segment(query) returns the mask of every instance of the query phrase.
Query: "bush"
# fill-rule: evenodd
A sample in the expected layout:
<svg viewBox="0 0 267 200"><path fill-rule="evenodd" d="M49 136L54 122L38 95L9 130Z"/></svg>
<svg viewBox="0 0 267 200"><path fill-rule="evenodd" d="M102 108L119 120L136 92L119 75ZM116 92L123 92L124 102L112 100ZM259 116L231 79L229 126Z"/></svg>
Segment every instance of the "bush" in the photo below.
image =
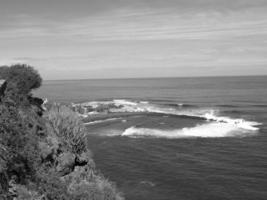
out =
<svg viewBox="0 0 267 200"><path fill-rule="evenodd" d="M13 200L47 200L47 199L44 195L40 195L37 191L28 189L25 185L16 184L11 182L10 185L10 190L9 188L10 193L14 196Z"/></svg>
<svg viewBox="0 0 267 200"><path fill-rule="evenodd" d="M60 140L60 141L63 145L65 147L73 153L78 153L79 154L86 151L86 145L84 141L85 139L85 128L82 121L81 120L77 113L73 112L70 108L64 105L54 104L50 109L45 115L47 127L48 132L56 135Z"/></svg>
<svg viewBox="0 0 267 200"><path fill-rule="evenodd" d="M5 79L5 87L0 87L0 192L0 199L27 200L116 200L122 200L122 196L117 190L114 184L110 182L102 176L96 173L94 164L91 153L86 147L85 138L85 128L78 114L74 112L67 106L57 104L53 104L43 117L40 114L40 105L41 99L32 97L31 90L38 88L41 84L42 80L38 72L28 65L16 65L9 67L0 67L0 79Z"/></svg>
<svg viewBox="0 0 267 200"><path fill-rule="evenodd" d="M35 106L31 105L28 98L32 89L38 88L41 84L41 79L38 73L32 67L25 65L14 65L10 67L0 67L0 79L5 79L4 86L1 86L0 103L0 150L1 154L0 159L0 178L1 176L0 185L0 194L8 196L9 182L12 178L15 179L16 183L26 185L30 181L35 179L36 172L41 163L38 142L40 139L38 133L41 129L40 122L43 120L37 115Z"/></svg>
<svg viewBox="0 0 267 200"><path fill-rule="evenodd" d="M57 156L57 164L56 171L63 171L64 167L68 169L69 168L65 166L70 166L74 159L75 161L74 170L63 177L64 183L67 188L67 192L71 197L72 200L123 200L122 194L117 191L115 184L111 182L106 179L95 171L95 165L91 157L90 151L86 148L85 139L85 128L82 121L78 114L74 112L67 106L58 104L53 104L50 108L44 115L47 121L48 130L49 134L53 133L60 141L59 143L63 142L63 146L68 147L65 149ZM78 160L81 161L77 163ZM81 163L84 161L84 164Z"/></svg>
<svg viewBox="0 0 267 200"><path fill-rule="evenodd" d="M8 180L13 176L17 176L17 182L22 183L26 183L27 179L31 179L34 175L36 171L38 165L40 165L40 160L38 143L35 141L38 141L38 137L35 132L31 130L21 115L21 112L18 111L16 107L0 104L0 122L1 126L0 129L0 144L2 151L6 154L2 154L1 158L2 168L0 172L4 176L8 178L5 181L1 180L2 188L8 189L3 185L6 185Z"/></svg>
<svg viewBox="0 0 267 200"><path fill-rule="evenodd" d="M47 200L72 200L70 197L70 196L67 191L67 187L66 183L62 180L58 173L52 168L45 168L43 165L39 171L39 174L37 180L36 180L39 193L45 196Z"/></svg>
<svg viewBox="0 0 267 200"><path fill-rule="evenodd" d="M29 94L31 90L36 89L40 87L42 82L42 79L38 72L32 67L28 65L22 64L18 64L8 67L1 67L0 70L0 79L4 79L8 84L9 89L16 89L16 92L23 94Z"/></svg>
<svg viewBox="0 0 267 200"><path fill-rule="evenodd" d="M77 167L74 172L69 175L69 176L65 178L70 182L68 186L68 190L69 194L71 194L73 198L73 200L89 200L87 199L94 200L123 200L122 194L118 192L115 185L111 182L106 179L101 175L96 175L94 174L94 170L87 166L88 167Z"/></svg>

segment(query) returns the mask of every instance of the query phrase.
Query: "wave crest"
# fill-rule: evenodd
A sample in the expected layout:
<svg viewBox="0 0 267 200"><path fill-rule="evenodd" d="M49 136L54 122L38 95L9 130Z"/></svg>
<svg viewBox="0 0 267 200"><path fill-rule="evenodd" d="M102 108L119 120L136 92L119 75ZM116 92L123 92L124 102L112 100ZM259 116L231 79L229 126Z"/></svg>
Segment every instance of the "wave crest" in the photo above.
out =
<svg viewBox="0 0 267 200"><path fill-rule="evenodd" d="M250 131L239 128L231 124L224 124L213 122L212 123L204 124L189 128L185 128L173 130L163 130L159 129L143 128L131 127L125 130L121 135L122 136L132 137L137 138L141 137L141 138L145 137L166 138L170 139L183 138L201 137L206 138L232 137L236 137L237 136L242 137L252 135L256 134L255 133Z"/></svg>
<svg viewBox="0 0 267 200"><path fill-rule="evenodd" d="M116 99L111 101L96 101L88 102L80 104L72 104L74 110L80 113L84 117L94 114L105 113L155 113L167 115L173 115L183 117L191 117L198 118L204 120L215 122L221 125L217 126L229 126L237 128L246 130L255 131L259 129L257 126L261 123L251 121L247 121L243 119L233 119L229 117L225 116L218 116L218 111L211 109L184 109L181 107L176 108L166 105L159 105L155 104L145 101L131 101L123 99ZM182 106L184 104L177 104Z"/></svg>

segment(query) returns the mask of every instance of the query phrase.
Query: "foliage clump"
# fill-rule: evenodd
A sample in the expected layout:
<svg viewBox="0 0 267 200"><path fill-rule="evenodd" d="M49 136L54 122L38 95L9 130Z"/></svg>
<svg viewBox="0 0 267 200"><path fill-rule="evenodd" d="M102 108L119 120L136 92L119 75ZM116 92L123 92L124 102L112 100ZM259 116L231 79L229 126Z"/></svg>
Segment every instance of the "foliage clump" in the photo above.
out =
<svg viewBox="0 0 267 200"><path fill-rule="evenodd" d="M6 80L8 84L8 88L6 89L9 89L13 91L15 90L18 94L28 94L32 91L30 90L36 89L40 87L42 83L42 79L38 72L32 67L28 65L22 64L17 64L9 67L5 66L0 68L1 73L0 74L0 79L2 79Z"/></svg>
<svg viewBox="0 0 267 200"><path fill-rule="evenodd" d="M68 150L74 153L80 153L86 151L86 146L84 141L85 135L85 128L78 114L74 112L68 107L64 105L54 104L53 104L50 110L46 113L45 117L47 120L47 128L49 132L54 134L60 139L63 144L64 147L68 148Z"/></svg>
<svg viewBox="0 0 267 200"><path fill-rule="evenodd" d="M91 170L89 166L84 167L77 167L73 173L64 178L70 182L68 186L68 193L69 193L73 196L73 200L86 200L90 199L95 200L123 200L121 193L117 191L116 186L111 182L106 179L101 175L95 175L92 169Z"/></svg>
<svg viewBox="0 0 267 200"><path fill-rule="evenodd" d="M10 67L5 66L0 68L0 80L4 79L3 86L0 85L0 199L9 200L75 200L119 200L123 199L122 195L118 192L114 184L107 180L99 173L95 169L95 164L92 158L92 154L85 144L85 128L79 116L66 105L52 104L46 112L43 108L42 100L32 96L31 91L38 88L41 84L42 80L38 72L28 65L14 65Z"/></svg>
<svg viewBox="0 0 267 200"><path fill-rule="evenodd" d="M38 73L34 74L35 71L31 67L27 66L17 65L18 66L4 67L0 67L0 78L6 80L1 87L0 102L0 146L1 156L0 161L1 165L0 168L0 174L1 178L0 183L0 194L3 193L7 194L9 181L14 178L18 184L25 184L35 177L37 167L40 163L39 149L37 141L38 141L38 136L41 132L40 119L39 115L34 110L34 109L38 110L40 108L33 108L29 102L29 100L31 89L34 89L31 84L21 84L25 82L25 78L33 82L37 82L41 85L41 80L37 77L40 77ZM20 75L19 71L23 71L25 67L25 71L32 72L30 78L23 73ZM30 85L26 93L21 93L20 88L25 86Z"/></svg>

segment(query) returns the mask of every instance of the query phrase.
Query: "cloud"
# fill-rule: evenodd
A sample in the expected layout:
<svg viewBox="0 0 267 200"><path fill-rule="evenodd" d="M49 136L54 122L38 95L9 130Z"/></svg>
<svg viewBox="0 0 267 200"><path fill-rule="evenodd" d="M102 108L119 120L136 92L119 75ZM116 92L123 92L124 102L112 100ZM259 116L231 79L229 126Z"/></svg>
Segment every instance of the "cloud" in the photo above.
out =
<svg viewBox="0 0 267 200"><path fill-rule="evenodd" d="M37 12L16 13L7 20L0 19L0 38L1 42L0 57L3 63L10 63L14 61L23 61L38 67L46 78L60 76L69 77L73 76L82 77L121 76L129 76L131 72L134 77L146 75L155 76L159 74L179 75L198 74L216 74L231 73L231 69L236 67L236 73L244 65L244 72L251 72L254 64L258 66L255 73L267 73L263 66L267 63L267 24L266 1L255 1L239 0L235 1L203 0L195 1L191 0L163 1L153 0L120 1L102 0L93 2L94 12L91 12L92 8L86 10L88 6L86 2L93 1L83 1L85 9L78 5L82 9L80 14L74 4L67 0L63 7L67 7L73 4L73 10L71 16L59 9L57 14L53 11L54 7L58 7L58 0L49 11L46 3L43 11ZM45 11L54 13L50 16L45 15ZM108 72L105 76L102 72Z"/></svg>
<svg viewBox="0 0 267 200"><path fill-rule="evenodd" d="M70 40L99 41L122 40L150 40L191 39L195 40L198 39L222 39L257 35L259 36L267 34L267 17L265 11L259 8L256 10L252 9L243 11L229 11L226 13L219 12L215 10L211 11L190 13L180 13L175 9L170 8L152 9L123 8L99 14L93 16L74 19L63 22L57 22L39 19L32 19L29 17L23 17L18 21L16 26L2 30L0 28L0 38L7 39L20 38L34 38L39 37L40 39L59 38Z"/></svg>

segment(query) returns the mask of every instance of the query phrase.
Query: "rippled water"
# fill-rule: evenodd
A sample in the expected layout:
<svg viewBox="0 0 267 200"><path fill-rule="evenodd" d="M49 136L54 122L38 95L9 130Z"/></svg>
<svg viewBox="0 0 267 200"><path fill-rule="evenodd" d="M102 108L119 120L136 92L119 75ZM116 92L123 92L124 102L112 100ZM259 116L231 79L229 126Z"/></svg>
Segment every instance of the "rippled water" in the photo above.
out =
<svg viewBox="0 0 267 200"><path fill-rule="evenodd" d="M36 93L51 100L73 103L77 111L83 114L88 130L88 145L92 149L97 166L107 177L116 182L127 198L131 200L147 200L212 199L267 199L267 109L267 77L219 77L215 78L181 78L159 79L99 80L64 81L51 81L45 82L41 90Z"/></svg>

